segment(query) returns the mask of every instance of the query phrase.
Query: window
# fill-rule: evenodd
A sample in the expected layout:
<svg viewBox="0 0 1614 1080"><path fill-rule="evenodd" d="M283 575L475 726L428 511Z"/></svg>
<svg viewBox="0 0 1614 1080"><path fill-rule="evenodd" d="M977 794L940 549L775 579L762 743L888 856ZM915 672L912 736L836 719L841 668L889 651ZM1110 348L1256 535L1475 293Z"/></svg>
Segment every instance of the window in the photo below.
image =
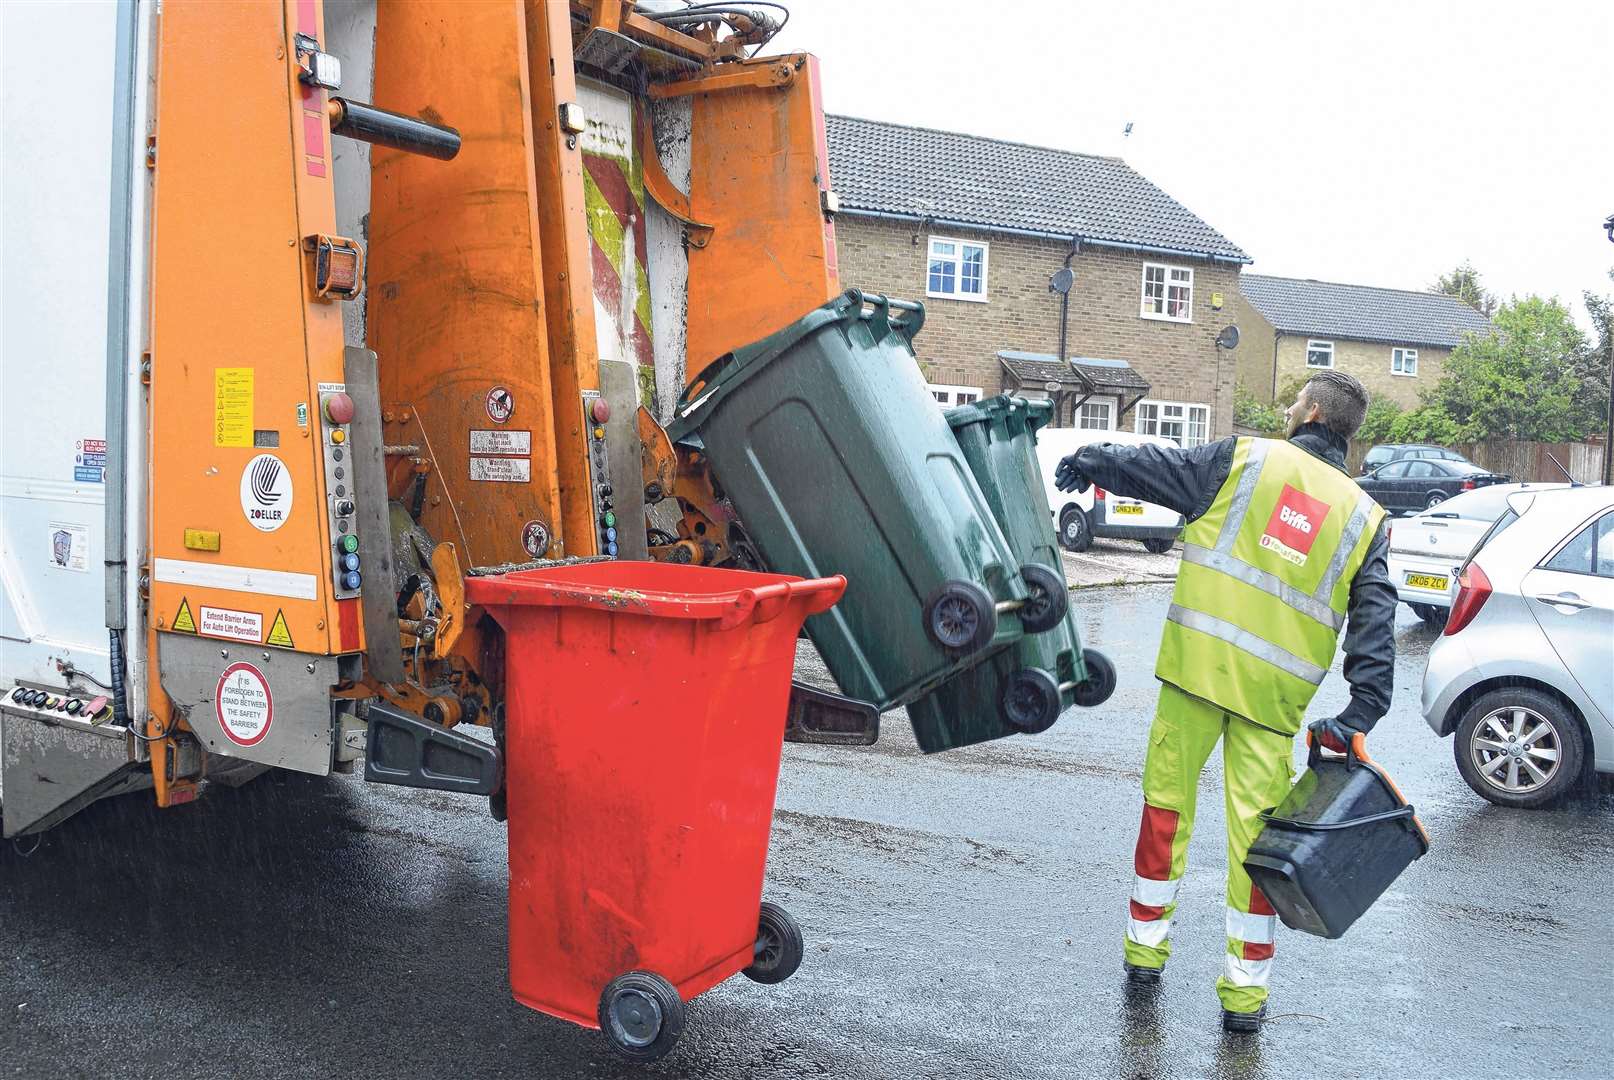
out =
<svg viewBox="0 0 1614 1080"><path fill-rule="evenodd" d="M1307 345L1306 364L1307 368L1332 368L1334 364L1334 345L1332 341L1308 340Z"/></svg>
<svg viewBox="0 0 1614 1080"><path fill-rule="evenodd" d="M1614 578L1614 512L1610 512L1585 527L1544 564L1545 569Z"/></svg>
<svg viewBox="0 0 1614 1080"><path fill-rule="evenodd" d="M1110 430L1112 426L1111 419L1112 405L1107 401L1088 401L1081 405L1077 426L1082 429Z"/></svg>
<svg viewBox="0 0 1614 1080"><path fill-rule="evenodd" d="M1412 462L1408 460L1393 461L1376 472L1377 479L1397 479L1405 477Z"/></svg>
<svg viewBox="0 0 1614 1080"><path fill-rule="evenodd" d="M929 256L927 278L927 296L986 302L988 244L932 236L929 241Z"/></svg>
<svg viewBox="0 0 1614 1080"><path fill-rule="evenodd" d="M1138 404L1135 411L1135 431L1140 434L1155 435L1175 442L1184 448L1202 445L1209 441L1209 407L1204 405L1156 401L1145 401Z"/></svg>
<svg viewBox="0 0 1614 1080"><path fill-rule="evenodd" d="M1410 462L1404 474L1408 479L1424 479L1431 478L1437 475L1436 468L1432 462L1420 459L1415 459Z"/></svg>
<svg viewBox="0 0 1614 1080"><path fill-rule="evenodd" d="M1140 316L1144 318L1186 322L1191 321L1193 278L1192 268L1168 266L1164 264L1145 263L1143 269L1142 296Z"/></svg>
<svg viewBox="0 0 1614 1080"><path fill-rule="evenodd" d="M944 407L973 403L982 397L982 388L948 384L929 384L928 388L938 403Z"/></svg>
<svg viewBox="0 0 1614 1080"><path fill-rule="evenodd" d="M1407 348L1393 348L1392 353L1392 361L1391 370L1392 374L1415 377L1417 374L1418 350Z"/></svg>

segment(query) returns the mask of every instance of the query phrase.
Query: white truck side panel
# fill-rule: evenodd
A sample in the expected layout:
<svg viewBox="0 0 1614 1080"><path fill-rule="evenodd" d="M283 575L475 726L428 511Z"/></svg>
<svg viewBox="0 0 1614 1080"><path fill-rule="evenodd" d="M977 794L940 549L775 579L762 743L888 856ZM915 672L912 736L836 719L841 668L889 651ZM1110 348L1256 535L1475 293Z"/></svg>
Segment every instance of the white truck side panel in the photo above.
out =
<svg viewBox="0 0 1614 1080"><path fill-rule="evenodd" d="M61 686L57 662L69 663L104 682L110 678L105 610L105 485L106 437L107 307L117 9L114 5L4 4L3 61L4 193L3 232L3 343L0 356L0 617L0 673L8 688L17 678Z"/></svg>

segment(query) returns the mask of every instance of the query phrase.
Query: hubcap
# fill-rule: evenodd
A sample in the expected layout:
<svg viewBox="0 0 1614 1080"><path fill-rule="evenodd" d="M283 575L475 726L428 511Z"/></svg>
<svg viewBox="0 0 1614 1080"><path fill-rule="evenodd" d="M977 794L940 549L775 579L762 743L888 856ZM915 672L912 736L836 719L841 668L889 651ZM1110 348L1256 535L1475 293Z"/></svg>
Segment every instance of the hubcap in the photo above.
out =
<svg viewBox="0 0 1614 1080"><path fill-rule="evenodd" d="M619 993L612 1003L611 1018L614 1032L623 1043L637 1047L642 1047L654 1042L661 1028L663 1020L661 1007L650 995L638 990L626 990Z"/></svg>
<svg viewBox="0 0 1614 1080"><path fill-rule="evenodd" d="M772 970L779 963L783 950L783 944L780 936L774 928L764 926L760 931L754 957L754 967L764 970Z"/></svg>
<svg viewBox="0 0 1614 1080"><path fill-rule="evenodd" d="M978 623L977 612L967 600L955 596L940 601L935 612L938 635L949 647L961 647L973 639Z"/></svg>
<svg viewBox="0 0 1614 1080"><path fill-rule="evenodd" d="M1488 785L1511 794L1523 794L1540 788L1552 779L1560 765L1561 747L1558 730L1545 718L1530 708L1511 706L1494 710L1476 726L1470 740L1471 760Z"/></svg>

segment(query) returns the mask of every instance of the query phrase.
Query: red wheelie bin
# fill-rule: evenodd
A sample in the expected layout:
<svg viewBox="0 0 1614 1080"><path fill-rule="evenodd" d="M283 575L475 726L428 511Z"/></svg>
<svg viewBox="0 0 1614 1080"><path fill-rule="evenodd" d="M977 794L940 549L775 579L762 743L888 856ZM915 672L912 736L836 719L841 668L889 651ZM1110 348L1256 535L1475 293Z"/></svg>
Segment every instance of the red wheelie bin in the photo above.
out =
<svg viewBox="0 0 1614 1080"><path fill-rule="evenodd" d="M543 568L467 580L467 600L486 609L505 631L505 758L508 817L510 974L515 999L539 1011L603 1031L616 1051L633 1060L652 1061L670 1051L683 1028L684 1002L740 971L763 984L783 981L799 966L804 946L799 928L785 911L761 898L797 635L806 616L831 608L846 588L844 577L807 580L781 575L645 562L601 562Z"/></svg>

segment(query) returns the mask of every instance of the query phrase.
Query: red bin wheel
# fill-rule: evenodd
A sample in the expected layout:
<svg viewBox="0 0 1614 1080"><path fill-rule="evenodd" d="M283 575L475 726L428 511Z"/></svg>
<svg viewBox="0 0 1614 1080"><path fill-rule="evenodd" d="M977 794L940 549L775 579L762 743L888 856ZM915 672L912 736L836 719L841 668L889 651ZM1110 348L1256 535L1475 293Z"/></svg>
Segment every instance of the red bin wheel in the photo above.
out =
<svg viewBox="0 0 1614 1080"><path fill-rule="evenodd" d="M672 984L661 975L636 970L617 977L608 984L601 995L598 1010L600 1028L615 1051L627 1060L642 1063L658 1060L672 1050L681 1035L685 1022L684 1004Z"/></svg>
<svg viewBox="0 0 1614 1080"><path fill-rule="evenodd" d="M764 901L761 906L754 963L741 971L746 977L760 984L777 984L790 977L799 967L804 955L804 939L799 925L789 913L777 904Z"/></svg>

